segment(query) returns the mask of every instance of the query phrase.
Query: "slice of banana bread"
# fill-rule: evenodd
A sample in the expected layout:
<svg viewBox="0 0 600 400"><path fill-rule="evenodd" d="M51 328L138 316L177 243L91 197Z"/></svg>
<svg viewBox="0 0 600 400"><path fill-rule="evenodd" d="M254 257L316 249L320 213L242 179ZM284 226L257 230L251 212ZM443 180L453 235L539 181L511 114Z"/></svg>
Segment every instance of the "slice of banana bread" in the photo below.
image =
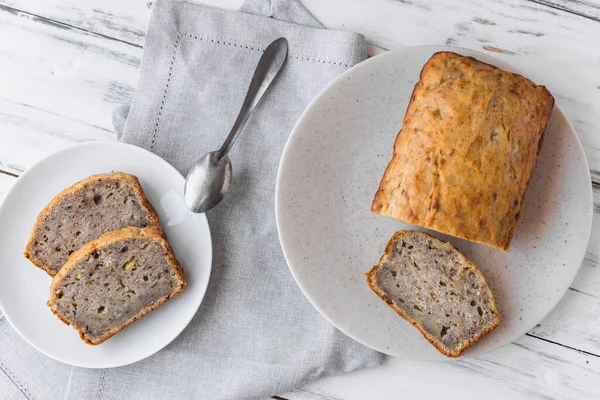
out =
<svg viewBox="0 0 600 400"><path fill-rule="evenodd" d="M458 357L470 346L498 326L499 320L492 293L486 284L484 277L472 262L449 243L445 243L425 233L418 231L399 231L391 238L379 263L366 274L369 287L401 316L414 326L443 354L450 357Z"/></svg>
<svg viewBox="0 0 600 400"><path fill-rule="evenodd" d="M158 216L147 199L136 177L122 172L109 173L91 176L62 191L44 208L37 218L24 254L29 259L37 266L47 272L50 276L54 276L67 260L68 256L90 241L99 238L103 233L131 226L141 227L158 225Z"/></svg>
<svg viewBox="0 0 600 400"><path fill-rule="evenodd" d="M76 329L85 342L92 345L100 344L170 299L180 294L186 284L182 270L160 228L154 226L141 229L132 227L107 233L72 254L65 265L59 270L52 282L48 306L62 321Z"/></svg>

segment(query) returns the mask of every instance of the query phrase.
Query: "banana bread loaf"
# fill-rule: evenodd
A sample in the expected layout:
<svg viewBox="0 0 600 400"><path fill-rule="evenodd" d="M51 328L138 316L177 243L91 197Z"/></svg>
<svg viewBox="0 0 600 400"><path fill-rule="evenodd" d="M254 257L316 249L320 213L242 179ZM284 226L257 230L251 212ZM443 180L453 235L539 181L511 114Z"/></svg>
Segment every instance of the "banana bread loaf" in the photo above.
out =
<svg viewBox="0 0 600 400"><path fill-rule="evenodd" d="M543 135L554 104L554 99L547 89L521 76L452 52L441 52L433 55L424 66L408 107L402 128L396 139L392 158L384 174L372 204L372 210L379 214L507 251L522 211L525 195L542 143Z"/></svg>

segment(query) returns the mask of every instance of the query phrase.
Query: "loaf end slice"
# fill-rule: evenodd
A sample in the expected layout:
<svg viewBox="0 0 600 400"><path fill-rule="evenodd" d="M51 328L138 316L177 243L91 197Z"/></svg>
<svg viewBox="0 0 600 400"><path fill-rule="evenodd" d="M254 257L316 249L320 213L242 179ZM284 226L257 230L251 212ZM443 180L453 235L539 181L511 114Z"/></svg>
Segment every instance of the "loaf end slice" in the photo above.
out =
<svg viewBox="0 0 600 400"><path fill-rule="evenodd" d="M142 227L158 225L158 216L146 197L136 176L120 172L113 172L91 176L62 191L41 211L35 223L24 254L32 263L47 272L50 276L54 276L67 260L70 254L79 249L88 242L96 239L107 232L124 228L128 226Z"/></svg>
<svg viewBox="0 0 600 400"><path fill-rule="evenodd" d="M107 233L74 252L53 279L48 304L53 313L65 323L77 330L84 341L91 345L100 344L170 299L180 294L186 284L181 267L177 261L171 248L158 226L142 228L131 227Z"/></svg>
<svg viewBox="0 0 600 400"><path fill-rule="evenodd" d="M391 238L379 263L366 274L369 287L401 316L418 329L440 352L449 357L458 357L469 347L498 326L499 319L493 296L486 283L482 274L470 260L449 243L445 243L425 233L418 231L399 231Z"/></svg>

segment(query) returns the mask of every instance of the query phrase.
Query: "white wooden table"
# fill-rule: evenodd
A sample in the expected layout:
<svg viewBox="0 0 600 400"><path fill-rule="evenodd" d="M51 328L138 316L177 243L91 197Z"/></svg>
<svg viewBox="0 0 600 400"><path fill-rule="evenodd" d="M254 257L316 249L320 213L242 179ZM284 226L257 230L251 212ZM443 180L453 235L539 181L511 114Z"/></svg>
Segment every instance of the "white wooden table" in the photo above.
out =
<svg viewBox="0 0 600 400"><path fill-rule="evenodd" d="M591 169L595 211L592 236L579 274L556 309L527 335L487 356L442 363L427 363L388 358L383 367L322 380L281 396L290 399L446 399L497 398L528 399L600 399L600 0L396 0L304 0L305 5L328 27L356 31L365 34L371 44L371 54L403 46L444 43L491 52L527 73L536 70L572 122L584 147ZM92 140L114 140L110 114L116 105L131 100L136 83L151 1L145 0L0 0L0 199L24 170L46 155L76 142ZM209 0L202 3L234 9L242 0Z"/></svg>

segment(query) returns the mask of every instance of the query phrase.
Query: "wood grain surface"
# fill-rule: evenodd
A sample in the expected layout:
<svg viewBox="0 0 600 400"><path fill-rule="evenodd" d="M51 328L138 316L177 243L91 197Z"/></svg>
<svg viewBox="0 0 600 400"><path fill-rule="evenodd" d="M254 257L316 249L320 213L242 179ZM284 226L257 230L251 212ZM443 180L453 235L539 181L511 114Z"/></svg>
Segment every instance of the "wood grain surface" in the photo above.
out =
<svg viewBox="0 0 600 400"><path fill-rule="evenodd" d="M600 1L568 0L459 0L455 1L429 0L303 0L304 4L329 28L357 31L365 35L371 45L371 55L405 46L429 44L447 44L488 52L512 64L550 89L572 123L582 143L589 162L594 196L594 218L592 235L584 262L570 289L554 311L526 336L486 356L443 363L422 363L390 358L383 367L322 380L282 396L291 399L389 399L490 398L547 399L600 399L600 117ZM116 105L131 101L136 85L151 2L110 0L0 0L0 200L24 170L48 154L77 142L92 140L114 140L110 114ZM231 9L240 6L241 0L208 0L201 3ZM0 380L8 378L0 369ZM18 397L17 392L0 395Z"/></svg>

